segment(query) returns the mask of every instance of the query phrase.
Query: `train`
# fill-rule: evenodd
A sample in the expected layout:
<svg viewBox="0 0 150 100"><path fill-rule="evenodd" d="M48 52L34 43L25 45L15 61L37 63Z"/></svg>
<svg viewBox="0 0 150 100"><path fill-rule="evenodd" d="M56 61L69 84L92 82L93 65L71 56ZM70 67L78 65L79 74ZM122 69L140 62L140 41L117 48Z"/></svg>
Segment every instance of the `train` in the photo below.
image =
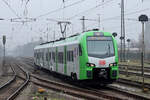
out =
<svg viewBox="0 0 150 100"><path fill-rule="evenodd" d="M107 83L111 83L117 80L119 76L118 65L118 50L117 43L114 36L109 32L107 32L96 30L93 30L85 32L78 34L80 33L65 38L61 38L57 40L48 42L47 43L43 43L39 45L34 48L34 64L39 68L43 68L59 74L60 75L66 76L71 78L72 80L96 82Z"/></svg>

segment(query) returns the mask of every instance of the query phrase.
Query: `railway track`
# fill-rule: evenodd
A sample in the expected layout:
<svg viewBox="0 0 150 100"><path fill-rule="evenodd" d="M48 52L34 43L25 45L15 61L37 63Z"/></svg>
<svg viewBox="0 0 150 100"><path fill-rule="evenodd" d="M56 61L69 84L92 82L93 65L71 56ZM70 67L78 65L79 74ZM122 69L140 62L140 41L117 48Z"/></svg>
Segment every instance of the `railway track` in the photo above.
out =
<svg viewBox="0 0 150 100"><path fill-rule="evenodd" d="M117 81L117 83L120 83L132 86L139 87L140 88L142 84L142 82L139 82L125 79L121 78L120 77ZM146 83L145 84L145 88L146 88L150 89L150 84Z"/></svg>
<svg viewBox="0 0 150 100"><path fill-rule="evenodd" d="M14 66L14 64L12 65L11 63L11 66L14 72L14 76L10 81L5 84L6 85L1 86L0 91L0 100L13 100L21 91L28 83L29 81L29 75L20 65L16 64ZM22 77L24 78L21 78Z"/></svg>
<svg viewBox="0 0 150 100"><path fill-rule="evenodd" d="M123 65L119 64L119 69L126 70L128 67L128 70L141 71L142 70L141 66L135 66L127 65ZM150 67L144 67L144 71L146 72L150 72Z"/></svg>
<svg viewBox="0 0 150 100"><path fill-rule="evenodd" d="M119 89L120 88L110 87L110 86L105 89L104 91L100 89L101 90L94 88L86 87L83 89L84 88L74 87L73 85L73 87L69 85L69 87L64 85L61 85L64 83L52 82L51 84L51 80L47 79L48 78L44 79L42 78L44 77L39 78L41 77L37 75L37 76L32 75L31 78L32 80L30 81L37 85L43 87L57 91L60 91L75 96L88 99L92 99L103 100L101 99L106 100L104 99L113 100L123 100L121 99L130 100L130 99L137 100L149 100L150 98L144 97L140 95L138 95L134 93L129 92ZM32 61L26 61L28 65L32 66L34 65L30 62ZM74 88L78 88L80 90L74 90ZM104 92L107 90L109 92ZM89 94L84 94L86 93L91 93ZM119 78L119 82L121 82L120 80ZM126 83L124 82L124 84L128 84ZM71 89L73 88L73 90L69 90ZM37 81L32 81L35 80ZM129 85L131 85L130 83ZM111 89L111 93L110 91ZM60 85L62 86L59 86ZM92 92L89 92L90 91Z"/></svg>
<svg viewBox="0 0 150 100"><path fill-rule="evenodd" d="M81 88L68 85L45 79L42 77L37 76L33 75L31 75L31 79L32 79L31 81L35 84L40 86L43 87L57 91L69 94L70 95L71 95L82 98L93 100L131 100L129 99L138 100L149 100L150 98L145 97L138 95L134 93L130 93L119 89L114 87L110 87L110 86L105 88L104 91L102 88L102 90L98 88L99 89L88 87L83 87ZM105 92L107 90L110 92ZM111 89L111 93L110 91ZM37 81L34 81L35 80Z"/></svg>
<svg viewBox="0 0 150 100"><path fill-rule="evenodd" d="M13 74L11 78L6 82L0 86L0 90L6 87L14 81L15 81L16 77L16 73L14 69L11 65L9 65L11 69Z"/></svg>
<svg viewBox="0 0 150 100"><path fill-rule="evenodd" d="M128 73L128 75L130 75L141 76L142 78L142 76L141 72L137 71L128 71L128 72L124 70L119 70L119 73L125 75ZM144 73L144 77L146 78L150 78L150 74L148 73Z"/></svg>
<svg viewBox="0 0 150 100"><path fill-rule="evenodd" d="M97 91L89 90L89 88L86 89L85 87L84 89L82 88L76 87L68 85L61 83L60 83L53 81L42 78L41 79L38 75L38 77L34 75L31 75L32 81L34 84L50 89L61 92L66 93L70 95L72 95L76 97L87 99L92 100L122 100L121 98L110 95L105 93L101 91Z"/></svg>

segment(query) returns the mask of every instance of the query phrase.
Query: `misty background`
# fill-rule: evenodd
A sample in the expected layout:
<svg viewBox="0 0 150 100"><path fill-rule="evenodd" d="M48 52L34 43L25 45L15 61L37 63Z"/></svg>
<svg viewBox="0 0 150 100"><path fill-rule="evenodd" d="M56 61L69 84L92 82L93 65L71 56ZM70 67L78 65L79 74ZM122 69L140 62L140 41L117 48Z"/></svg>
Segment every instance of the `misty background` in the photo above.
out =
<svg viewBox="0 0 150 100"><path fill-rule="evenodd" d="M43 42L55 40L62 36L60 30L58 23L58 21L68 21L72 23L67 26L66 35L69 36L73 34L80 33L82 32L82 21L80 20L84 15L87 20L85 20L85 26L87 31L94 28L100 28L100 30L109 32L113 33L114 32L118 33L117 40L119 46L120 44L120 39L121 23L120 19L121 15L121 0L0 0L0 18L4 20L0 20L0 54L2 58L2 36L6 35L7 39L6 48L6 54L9 56L28 56L33 57L33 48L37 45ZM138 20L138 18L141 14L145 14L150 17L150 0L125 0L125 26L126 40L129 39L131 40L130 45L131 51L140 52L141 40L141 24ZM145 32L146 52L149 52L150 45L149 38L150 37L149 30L150 25L148 22L146 25ZM100 24L98 23L100 18ZM127 43L125 47L128 47Z"/></svg>

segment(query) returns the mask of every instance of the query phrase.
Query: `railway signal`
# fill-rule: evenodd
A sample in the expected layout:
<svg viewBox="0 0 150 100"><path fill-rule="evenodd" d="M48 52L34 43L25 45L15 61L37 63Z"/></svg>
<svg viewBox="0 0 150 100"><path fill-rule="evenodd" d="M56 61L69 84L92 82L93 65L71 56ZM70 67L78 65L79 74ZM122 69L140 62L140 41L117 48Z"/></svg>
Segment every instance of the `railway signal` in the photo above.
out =
<svg viewBox="0 0 150 100"><path fill-rule="evenodd" d="M0 18L0 20L5 20L2 18Z"/></svg>
<svg viewBox="0 0 150 100"><path fill-rule="evenodd" d="M7 44L6 43L6 37L7 36L3 35L3 45Z"/></svg>
<svg viewBox="0 0 150 100"><path fill-rule="evenodd" d="M117 33L115 32L111 34L115 37L117 36Z"/></svg>
<svg viewBox="0 0 150 100"><path fill-rule="evenodd" d="M141 59L142 75L143 80L142 84L142 86L143 92L145 90L144 85L144 52L145 48L144 37L144 26L145 22L149 21L148 20L148 16L146 15L140 15L139 18L139 20L142 24L142 46Z"/></svg>
<svg viewBox="0 0 150 100"><path fill-rule="evenodd" d="M5 65L5 47L6 41L6 37L7 36L3 35L3 39L2 40L4 48L4 50L3 55L4 53L3 58L3 65Z"/></svg>

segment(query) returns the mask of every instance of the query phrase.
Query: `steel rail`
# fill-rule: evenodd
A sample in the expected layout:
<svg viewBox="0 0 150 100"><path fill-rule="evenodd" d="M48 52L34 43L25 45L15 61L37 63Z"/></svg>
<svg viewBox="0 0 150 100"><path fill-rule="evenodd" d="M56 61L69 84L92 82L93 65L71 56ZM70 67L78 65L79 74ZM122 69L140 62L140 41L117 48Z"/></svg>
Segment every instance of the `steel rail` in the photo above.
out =
<svg viewBox="0 0 150 100"><path fill-rule="evenodd" d="M137 68L141 68L141 65L133 65L123 64L119 64L119 67L126 66L128 66L128 68L130 67L134 68L132 67ZM147 69L150 69L150 66L146 66L143 68Z"/></svg>
<svg viewBox="0 0 150 100"><path fill-rule="evenodd" d="M139 82L131 80L120 78L115 82L124 84L137 87L141 87L142 82ZM145 84L145 88L146 88L150 89L150 84L146 83Z"/></svg>
<svg viewBox="0 0 150 100"><path fill-rule="evenodd" d="M30 79L30 77L29 73L24 70L20 65L16 64L18 67L19 68L26 74L26 80L14 93L7 98L7 100L13 100L21 91L21 89L22 91L24 87L27 86L28 83Z"/></svg>
<svg viewBox="0 0 150 100"><path fill-rule="evenodd" d="M61 91L61 92L63 91L65 93L79 97L83 97L84 98L94 100L92 99L98 100L98 99L95 98L99 98L99 100L104 100L104 99L115 100L121 100L123 99L115 96L109 95L111 94L106 94L105 92L98 90L100 91L93 91L92 89L86 88L82 88L76 87L65 85L61 83L56 82L42 78L41 79L38 75L38 77L32 74L31 77L35 78L41 81L42 81L42 84L38 83L39 82L32 81L33 83L44 87L52 89L57 91ZM50 84L54 84L52 85L47 85L45 86L43 82L47 83ZM57 88L58 87L63 87L63 89ZM81 92L75 92L72 90L79 91Z"/></svg>
<svg viewBox="0 0 150 100"><path fill-rule="evenodd" d="M120 88L112 87L113 86L109 87L110 89L120 92L124 93L124 94L129 96L127 97L135 98L137 100L150 100L150 98L142 96L132 92L133 93L129 92L131 93L124 91L126 90L121 90Z"/></svg>
<svg viewBox="0 0 150 100"><path fill-rule="evenodd" d="M128 76L129 75L133 75L140 76L142 77L140 71L139 73L135 72L132 72L128 71ZM125 75L127 74L127 72L125 71L119 70L119 73ZM144 73L144 77L146 78L150 78L150 73L149 75Z"/></svg>
<svg viewBox="0 0 150 100"><path fill-rule="evenodd" d="M10 65L10 67L12 70L14 74L13 77L4 84L0 86L0 90L6 87L14 81L15 81L16 77L16 73L13 67Z"/></svg>

